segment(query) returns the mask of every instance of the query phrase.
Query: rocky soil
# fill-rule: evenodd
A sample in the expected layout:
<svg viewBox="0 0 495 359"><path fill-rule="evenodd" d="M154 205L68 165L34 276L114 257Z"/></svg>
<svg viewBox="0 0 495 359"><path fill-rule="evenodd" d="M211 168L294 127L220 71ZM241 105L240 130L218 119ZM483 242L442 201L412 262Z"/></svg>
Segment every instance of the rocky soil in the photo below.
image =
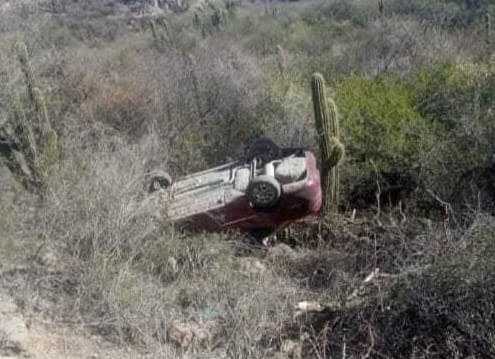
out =
<svg viewBox="0 0 495 359"><path fill-rule="evenodd" d="M146 353L139 353L134 349L108 342L98 335L93 335L85 328L72 323L51 321L40 317L32 317L24 313L9 295L0 292L0 359L13 358L114 358L143 358L147 357Z"/></svg>

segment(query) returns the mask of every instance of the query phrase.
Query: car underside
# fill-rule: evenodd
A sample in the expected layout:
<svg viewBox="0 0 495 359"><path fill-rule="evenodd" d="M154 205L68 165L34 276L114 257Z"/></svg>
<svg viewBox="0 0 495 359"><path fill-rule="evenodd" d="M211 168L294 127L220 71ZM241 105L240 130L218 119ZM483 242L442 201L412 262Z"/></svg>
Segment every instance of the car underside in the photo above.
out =
<svg viewBox="0 0 495 359"><path fill-rule="evenodd" d="M171 182L169 178L157 177L162 183L153 183L151 188L160 188L160 194L165 206L167 218L183 229L194 230L219 231L225 229L234 228L253 233L269 233L305 216L317 214L321 206L321 193L319 172L314 154L306 148L285 148L270 154L270 157L252 156L244 160L232 162L210 169L183 177L163 188L163 182Z"/></svg>

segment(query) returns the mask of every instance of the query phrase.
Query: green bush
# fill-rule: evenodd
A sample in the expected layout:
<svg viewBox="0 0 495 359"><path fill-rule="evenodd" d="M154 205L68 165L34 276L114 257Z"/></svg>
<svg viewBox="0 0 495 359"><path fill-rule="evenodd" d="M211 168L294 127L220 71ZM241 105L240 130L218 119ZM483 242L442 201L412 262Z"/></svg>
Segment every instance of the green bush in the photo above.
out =
<svg viewBox="0 0 495 359"><path fill-rule="evenodd" d="M419 71L414 81L415 94L414 103L423 117L430 123L441 127L442 131L437 132L436 141L425 167L425 178L429 187L446 197L451 196L455 202L464 196L458 191L463 191L471 184L464 181L471 172L479 173L481 169L489 165L489 159L493 153L495 140L495 131L493 107L495 100L495 70L493 66L481 64L467 63L463 64L443 64L435 66L430 69ZM474 183L474 188L481 187ZM475 177L468 181L476 181ZM475 192L473 198L478 197Z"/></svg>
<svg viewBox="0 0 495 359"><path fill-rule="evenodd" d="M490 8L487 0L457 0L453 1L439 2L424 0L398 0L393 3L391 7L396 13L411 15L427 22L438 25L450 28L454 28L463 27L477 23L480 19L482 14Z"/></svg>
<svg viewBox="0 0 495 359"><path fill-rule="evenodd" d="M348 160L353 164L368 167L372 161L378 171L391 171L405 169L410 169L416 165L420 152L425 150L430 144L433 127L423 119L415 107L413 101L413 94L407 85L398 80L391 77L383 77L372 79L356 76L352 76L339 81L335 88L335 97L337 105L343 117L342 125L346 137L345 142L348 149Z"/></svg>
<svg viewBox="0 0 495 359"><path fill-rule="evenodd" d="M365 26L367 23L369 14L361 8L358 2L343 0L337 0L327 3L318 8L318 12L320 12L328 19L339 21L350 21L354 24L358 26Z"/></svg>
<svg viewBox="0 0 495 359"><path fill-rule="evenodd" d="M429 69L419 70L414 84L416 93L415 102L421 114L432 121L438 122L450 129L455 129L462 117L476 115L476 111L482 115L489 111L495 100L495 73L494 68L486 65L466 63L464 64L441 64Z"/></svg>

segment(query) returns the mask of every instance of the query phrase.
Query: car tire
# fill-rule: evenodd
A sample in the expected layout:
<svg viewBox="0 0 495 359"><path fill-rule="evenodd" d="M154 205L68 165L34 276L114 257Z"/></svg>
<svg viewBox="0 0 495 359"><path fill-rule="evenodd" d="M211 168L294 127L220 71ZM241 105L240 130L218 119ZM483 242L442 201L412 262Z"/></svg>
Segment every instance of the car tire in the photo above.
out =
<svg viewBox="0 0 495 359"><path fill-rule="evenodd" d="M166 172L159 170L154 170L156 171L152 171L149 175L149 180L148 191L151 193L157 191L161 189L167 189L172 183L172 179L170 175Z"/></svg>
<svg viewBox="0 0 495 359"><path fill-rule="evenodd" d="M248 163L249 162L256 158L260 161L259 165L265 164L273 160L281 157L282 152L280 148L274 141L269 138L265 137L260 137L253 141L248 147L246 153Z"/></svg>
<svg viewBox="0 0 495 359"><path fill-rule="evenodd" d="M278 202L281 196L281 186L277 179L271 176L263 175L254 178L249 184L247 189L246 194L251 204L256 208L270 208L275 206Z"/></svg>
<svg viewBox="0 0 495 359"><path fill-rule="evenodd" d="M248 237L259 243L262 243L264 239L272 235L277 231L275 230L277 229L268 227L269 228L259 228L251 229L248 233Z"/></svg>

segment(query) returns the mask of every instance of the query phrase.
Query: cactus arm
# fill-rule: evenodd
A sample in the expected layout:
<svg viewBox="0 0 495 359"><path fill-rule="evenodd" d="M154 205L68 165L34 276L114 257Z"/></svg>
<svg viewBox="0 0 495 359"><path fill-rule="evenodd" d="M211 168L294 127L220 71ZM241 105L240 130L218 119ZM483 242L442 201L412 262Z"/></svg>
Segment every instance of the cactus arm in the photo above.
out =
<svg viewBox="0 0 495 359"><path fill-rule="evenodd" d="M34 89L36 85L31 65L27 48L25 44L21 42L16 44L16 50L17 54L21 67L21 69L25 77L27 88L28 96L30 101L34 101Z"/></svg>
<svg viewBox="0 0 495 359"><path fill-rule="evenodd" d="M37 141L39 145L39 150L42 151L44 143L46 140L48 132L51 130L51 126L45 101L42 93L40 89L34 87L33 92L34 99L33 103L35 112L36 119Z"/></svg>

